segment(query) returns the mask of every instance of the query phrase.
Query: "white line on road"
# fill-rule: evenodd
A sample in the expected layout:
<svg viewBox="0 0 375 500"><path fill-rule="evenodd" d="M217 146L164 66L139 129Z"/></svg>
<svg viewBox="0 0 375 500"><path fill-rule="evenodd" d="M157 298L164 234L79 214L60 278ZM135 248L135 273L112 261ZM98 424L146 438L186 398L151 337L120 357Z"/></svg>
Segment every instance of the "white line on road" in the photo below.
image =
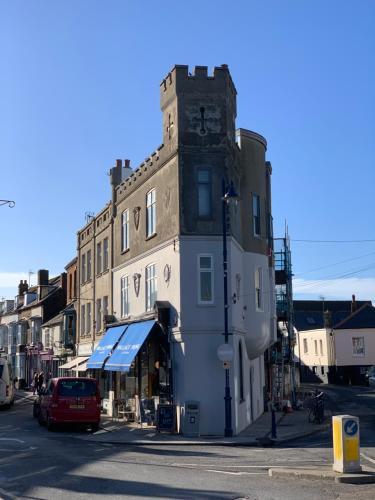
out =
<svg viewBox="0 0 375 500"><path fill-rule="evenodd" d="M375 460L370 457L369 457L363 453L360 453L360 454L362 457L370 462L375 464Z"/></svg>
<svg viewBox="0 0 375 500"><path fill-rule="evenodd" d="M239 471L241 472L224 471L211 469L206 469L207 472L211 472L224 474L229 475L237 475L235 476L242 475L263 475L267 474L268 476L268 472L267 471L261 472L245 472Z"/></svg>
<svg viewBox="0 0 375 500"><path fill-rule="evenodd" d="M30 473L25 474L13 477L8 479L9 482L17 481L20 479L22 479L39 474L45 474L43 473L49 472L57 468L57 466L53 466L49 467L39 471L34 471Z"/></svg>
<svg viewBox="0 0 375 500"><path fill-rule="evenodd" d="M26 442L25 441L15 438L0 438L0 441L14 441L22 444Z"/></svg>

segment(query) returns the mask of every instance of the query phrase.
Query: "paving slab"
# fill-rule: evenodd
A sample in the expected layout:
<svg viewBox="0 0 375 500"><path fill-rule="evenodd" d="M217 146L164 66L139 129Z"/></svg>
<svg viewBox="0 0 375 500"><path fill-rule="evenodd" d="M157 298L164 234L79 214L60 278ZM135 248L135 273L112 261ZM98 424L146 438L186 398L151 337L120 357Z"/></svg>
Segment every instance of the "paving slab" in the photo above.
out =
<svg viewBox="0 0 375 500"><path fill-rule="evenodd" d="M371 484L375 483L375 472L365 467L362 467L362 472L356 473L338 473L332 470L332 467L316 466L317 467L289 468L269 468L269 476L273 478L292 477L303 479L333 481L337 483L358 484Z"/></svg>

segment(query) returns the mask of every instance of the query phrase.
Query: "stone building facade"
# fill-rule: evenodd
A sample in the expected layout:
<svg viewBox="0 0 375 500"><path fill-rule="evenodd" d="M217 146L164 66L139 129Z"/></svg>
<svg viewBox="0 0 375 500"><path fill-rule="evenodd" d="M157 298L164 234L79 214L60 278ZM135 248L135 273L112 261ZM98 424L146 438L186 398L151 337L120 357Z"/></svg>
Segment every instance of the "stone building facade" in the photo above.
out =
<svg viewBox="0 0 375 500"><path fill-rule="evenodd" d="M187 400L200 403L200 433L219 434L224 432L224 371L216 351L223 342L224 316L223 267L223 230L222 209L223 187L232 186L239 195L239 201L228 206L227 232L228 260L228 298L229 342L233 346L234 358L230 368L231 408L234 435L240 432L263 413L265 378L263 353L276 337L274 269L272 256L271 165L265 158L267 142L260 134L244 129L236 129L236 91L227 65L214 68L213 75L208 75L207 67L196 67L192 76L186 66L175 66L161 83L160 92L164 142L135 171L125 173L121 160L111 169L112 201L78 233L79 319L79 355L86 355L96 350L103 330L92 324L93 307L90 312L91 324L86 329L88 314L85 305L107 294L110 326L155 320L156 326L138 349L130 368L109 369L111 356L104 364L101 378L106 377L109 402L119 397L164 398L175 404L179 415L183 415ZM99 240L107 237L110 257L107 277L98 275L96 267ZM106 212L108 217L99 234L97 222ZM184 420L181 416L181 429L184 433ZM92 275L87 276L88 261Z"/></svg>

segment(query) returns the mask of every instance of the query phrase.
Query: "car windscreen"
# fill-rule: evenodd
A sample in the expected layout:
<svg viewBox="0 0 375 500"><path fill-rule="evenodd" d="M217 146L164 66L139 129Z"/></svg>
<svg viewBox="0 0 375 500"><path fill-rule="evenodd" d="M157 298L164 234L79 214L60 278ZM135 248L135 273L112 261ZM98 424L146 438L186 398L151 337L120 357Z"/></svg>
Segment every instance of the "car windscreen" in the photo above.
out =
<svg viewBox="0 0 375 500"><path fill-rule="evenodd" d="M91 380L60 380L58 386L58 395L66 397L73 397L96 396L96 385L95 381Z"/></svg>
<svg viewBox="0 0 375 500"><path fill-rule="evenodd" d="M3 371L4 367L4 365L0 365L0 378L2 378Z"/></svg>

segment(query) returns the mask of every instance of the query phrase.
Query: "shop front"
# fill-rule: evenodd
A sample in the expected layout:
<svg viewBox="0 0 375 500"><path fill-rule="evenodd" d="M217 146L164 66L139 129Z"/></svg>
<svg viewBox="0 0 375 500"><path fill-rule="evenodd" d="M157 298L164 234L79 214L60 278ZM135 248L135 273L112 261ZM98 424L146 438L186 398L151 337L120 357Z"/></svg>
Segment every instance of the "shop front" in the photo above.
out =
<svg viewBox="0 0 375 500"><path fill-rule="evenodd" d="M95 375L99 380L102 392L104 410L110 415L122 416L127 420L147 421L149 423L154 421L156 409L159 403L171 403L171 389L168 336L158 322L154 320L147 320L108 328L105 335L87 363L87 368L94 370Z"/></svg>

